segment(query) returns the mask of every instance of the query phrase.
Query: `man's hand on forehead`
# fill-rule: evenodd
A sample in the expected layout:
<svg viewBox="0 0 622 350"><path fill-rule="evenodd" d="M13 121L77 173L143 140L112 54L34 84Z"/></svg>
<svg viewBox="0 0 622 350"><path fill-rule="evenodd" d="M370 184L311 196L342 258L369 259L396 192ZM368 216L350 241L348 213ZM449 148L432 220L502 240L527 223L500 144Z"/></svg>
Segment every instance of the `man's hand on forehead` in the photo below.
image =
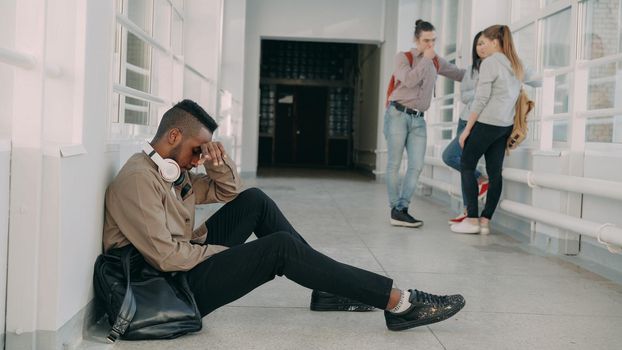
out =
<svg viewBox="0 0 622 350"><path fill-rule="evenodd" d="M224 160L227 156L224 148L221 143L216 141L211 141L213 142L208 142L201 145L201 158L199 161L199 165L203 164L206 161L211 161L215 167L224 164Z"/></svg>

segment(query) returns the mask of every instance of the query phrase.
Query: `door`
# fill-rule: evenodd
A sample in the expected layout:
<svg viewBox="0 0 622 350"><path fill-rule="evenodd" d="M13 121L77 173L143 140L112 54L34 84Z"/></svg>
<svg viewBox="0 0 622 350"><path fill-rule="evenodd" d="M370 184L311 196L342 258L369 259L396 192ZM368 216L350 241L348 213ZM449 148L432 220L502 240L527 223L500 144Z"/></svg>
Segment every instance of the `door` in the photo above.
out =
<svg viewBox="0 0 622 350"><path fill-rule="evenodd" d="M277 97L275 123L275 163L283 165L318 166L325 165L327 97L327 88L322 87L278 85L277 90Z"/></svg>
<svg viewBox="0 0 622 350"><path fill-rule="evenodd" d="M296 160L298 164L309 165L325 165L326 129L327 99L327 88L323 87L299 86L296 92L297 101L296 106Z"/></svg>

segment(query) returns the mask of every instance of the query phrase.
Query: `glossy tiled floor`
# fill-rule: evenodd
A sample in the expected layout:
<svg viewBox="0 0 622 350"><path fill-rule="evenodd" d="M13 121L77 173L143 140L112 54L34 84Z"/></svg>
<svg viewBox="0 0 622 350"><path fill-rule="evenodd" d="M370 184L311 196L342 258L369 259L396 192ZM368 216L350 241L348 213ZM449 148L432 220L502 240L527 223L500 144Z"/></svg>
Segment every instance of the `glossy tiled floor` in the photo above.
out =
<svg viewBox="0 0 622 350"><path fill-rule="evenodd" d="M452 319L429 326L396 333L386 329L382 312L356 313L320 313L308 311L310 291L284 278L278 278L239 300L205 317L203 331L171 341L117 342L114 349L346 349L619 349L622 343L622 287L555 257L538 254L508 236L495 232L489 236L459 235L450 232L447 224L448 210L423 198L414 198L410 211L426 222L421 229L394 228L389 225L385 186L355 174L304 170L284 172L275 171L271 176L246 181L246 186L260 187L276 201L293 224L315 248L338 260L393 277L398 287L420 289L438 294L461 293L466 297L466 307ZM100 343L102 329L95 329L91 338L83 343L83 349L110 349Z"/></svg>

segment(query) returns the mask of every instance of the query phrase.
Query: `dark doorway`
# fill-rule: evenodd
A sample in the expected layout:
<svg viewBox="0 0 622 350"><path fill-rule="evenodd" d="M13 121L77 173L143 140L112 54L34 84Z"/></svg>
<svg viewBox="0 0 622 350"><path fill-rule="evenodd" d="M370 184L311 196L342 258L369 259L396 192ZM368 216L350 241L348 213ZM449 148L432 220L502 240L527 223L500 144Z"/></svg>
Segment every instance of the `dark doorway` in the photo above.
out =
<svg viewBox="0 0 622 350"><path fill-rule="evenodd" d="M321 87L291 86L284 86L277 87L277 93L275 123L275 142L274 151L276 164L285 165L325 165L325 137L327 88Z"/></svg>
<svg viewBox="0 0 622 350"><path fill-rule="evenodd" d="M296 162L300 164L321 165L325 164L325 143L327 103L327 88L323 87L317 87L299 86L296 90L296 123L297 130L295 131L296 137Z"/></svg>
<svg viewBox="0 0 622 350"><path fill-rule="evenodd" d="M258 162L260 166L270 166L277 165L311 167L337 167L346 168L352 166L352 146L355 85L358 74L358 59L359 53L357 44L304 42L272 40L262 40L261 55Z"/></svg>

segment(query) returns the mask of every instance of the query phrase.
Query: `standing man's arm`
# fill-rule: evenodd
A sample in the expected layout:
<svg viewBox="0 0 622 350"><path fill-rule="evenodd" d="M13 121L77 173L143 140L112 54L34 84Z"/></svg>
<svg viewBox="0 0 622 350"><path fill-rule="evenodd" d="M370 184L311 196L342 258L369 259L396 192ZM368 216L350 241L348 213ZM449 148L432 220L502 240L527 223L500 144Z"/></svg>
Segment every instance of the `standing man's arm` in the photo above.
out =
<svg viewBox="0 0 622 350"><path fill-rule="evenodd" d="M438 57L439 63L439 70L438 74L446 77L455 81L462 81L466 70L458 67L454 64L447 62L444 58Z"/></svg>
<svg viewBox="0 0 622 350"><path fill-rule="evenodd" d="M395 64L394 77L407 87L411 88L419 84L427 77L434 77L435 69L432 59L423 56L419 62L412 67L404 53L400 52L395 57Z"/></svg>

